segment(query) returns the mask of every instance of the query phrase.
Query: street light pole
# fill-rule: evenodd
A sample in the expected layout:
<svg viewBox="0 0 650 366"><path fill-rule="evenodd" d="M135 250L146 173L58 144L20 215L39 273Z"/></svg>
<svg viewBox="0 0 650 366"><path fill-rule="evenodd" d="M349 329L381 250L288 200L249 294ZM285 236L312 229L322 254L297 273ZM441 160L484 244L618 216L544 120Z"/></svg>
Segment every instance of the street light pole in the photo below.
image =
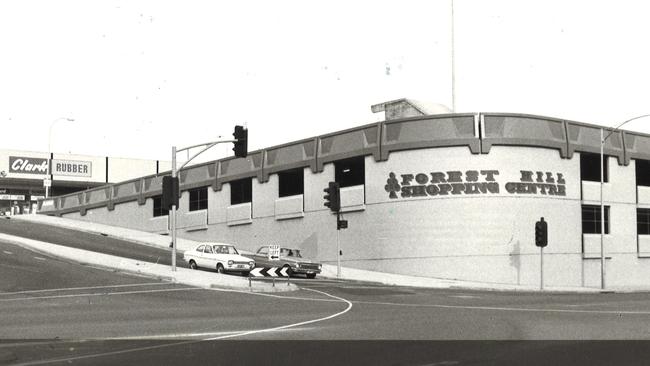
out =
<svg viewBox="0 0 650 366"><path fill-rule="evenodd" d="M50 183L52 178L50 175L51 156L52 154L51 144L52 130L54 126L58 121L65 120L71 122L75 121L74 120L73 118L65 117L61 117L56 119L52 122L51 123L49 127L48 142L48 153L49 155L47 159L47 171L46 178L50 179ZM45 198L49 198L49 186L45 186Z"/></svg>
<svg viewBox="0 0 650 366"><path fill-rule="evenodd" d="M176 272L176 243L177 239L176 236L176 210L177 208L175 204L172 204L170 216L170 223L172 234L172 271ZM172 179L176 178L177 174L176 167L176 146L172 146ZM176 192L173 193L176 194Z"/></svg>
<svg viewBox="0 0 650 366"><path fill-rule="evenodd" d="M600 204L601 222L600 245L601 275L601 289L604 290L606 286L606 271L604 249L604 236L605 226L604 221L605 217L603 196L604 176L604 144L609 137L621 127L628 122L641 118L650 116L650 114L645 114L627 120L623 122L610 131L606 137L603 137L604 133L604 129L601 126L600 133Z"/></svg>
<svg viewBox="0 0 650 366"><path fill-rule="evenodd" d="M600 137L601 141L600 146L600 202L601 224L600 246L600 250L601 274L601 289L604 290L606 285L605 284L606 273L605 270L604 243L604 204L603 197L604 175L604 143L605 141L603 137L604 133L604 129L602 127L600 130Z"/></svg>

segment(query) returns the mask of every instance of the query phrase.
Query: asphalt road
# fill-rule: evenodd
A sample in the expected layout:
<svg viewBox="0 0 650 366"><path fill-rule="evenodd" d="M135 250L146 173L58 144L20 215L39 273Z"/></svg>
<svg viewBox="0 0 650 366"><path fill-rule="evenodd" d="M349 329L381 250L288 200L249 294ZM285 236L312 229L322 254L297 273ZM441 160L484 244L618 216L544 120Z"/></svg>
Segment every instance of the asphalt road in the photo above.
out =
<svg viewBox="0 0 650 366"><path fill-rule="evenodd" d="M603 365L646 364L650 356L650 342L582 342L586 340L650 340L650 293L573 294L493 292L458 290L438 290L388 286L354 281L291 279L302 287L300 291L276 294L256 294L215 289L205 290L89 267L52 258L11 245L0 242L0 364L49 364L55 362L81 364L178 364L190 362L221 364L287 363L328 364L423 365L528 364L588 364ZM29 234L60 244L71 241L86 249L97 245L108 251L111 244L128 251L131 244L104 237L56 229L40 231L31 226ZM4 233L8 225L0 225Z"/></svg>
<svg viewBox="0 0 650 366"><path fill-rule="evenodd" d="M113 238L108 236L84 232L48 225L18 220L5 219L0 219L0 233L22 237L86 250L149 262L171 265L171 250L138 244ZM177 255L177 263L183 266L182 256Z"/></svg>

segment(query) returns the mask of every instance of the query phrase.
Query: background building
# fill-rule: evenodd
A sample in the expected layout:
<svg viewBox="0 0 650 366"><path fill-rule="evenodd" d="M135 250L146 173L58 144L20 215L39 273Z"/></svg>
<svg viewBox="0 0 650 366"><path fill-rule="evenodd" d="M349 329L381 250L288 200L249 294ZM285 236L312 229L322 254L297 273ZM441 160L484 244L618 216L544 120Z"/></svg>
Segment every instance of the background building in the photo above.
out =
<svg viewBox="0 0 650 366"><path fill-rule="evenodd" d="M539 250L534 243L534 225L543 216L548 223L549 243L545 251L545 283L550 286L600 286L600 163L600 126L541 116L501 113L428 114L405 99L372 106L390 116L388 120L250 152L247 158L228 158L194 166L180 172L181 195L178 216L179 237L232 242L242 249L255 250L259 245L275 243L300 248L304 254L324 262L336 263L336 218L323 204L323 190L330 180L340 182L343 217L349 221L349 228L340 232L343 266L402 274L510 284L539 284ZM604 190L608 286L650 284L650 136L626 131L614 131L605 144L605 179ZM160 205L162 173L147 176L39 202L42 213L162 233L168 233L167 211ZM407 111L411 117L403 118L399 111Z"/></svg>
<svg viewBox="0 0 650 366"><path fill-rule="evenodd" d="M170 170L170 163L151 160L120 158L109 157L9 150L0 150L0 214L21 214L35 211L37 200L45 198L44 180L48 175L48 159L52 159L50 196L56 196L69 194L112 183L130 179L144 175L156 174L161 170Z"/></svg>

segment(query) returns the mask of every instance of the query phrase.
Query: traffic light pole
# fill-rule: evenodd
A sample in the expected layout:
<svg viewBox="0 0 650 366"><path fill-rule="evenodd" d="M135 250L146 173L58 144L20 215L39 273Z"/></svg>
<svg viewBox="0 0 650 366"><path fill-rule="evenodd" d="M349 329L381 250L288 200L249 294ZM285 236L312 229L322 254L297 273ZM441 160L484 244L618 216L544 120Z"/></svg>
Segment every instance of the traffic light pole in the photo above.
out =
<svg viewBox="0 0 650 366"><path fill-rule="evenodd" d="M337 211L337 279L340 279L341 273L341 257L340 238L340 231L339 224L338 224L340 220L340 211Z"/></svg>
<svg viewBox="0 0 650 366"><path fill-rule="evenodd" d="M172 171L171 175L173 179L177 177L178 171L182 170L186 165L196 157L207 150L220 143L230 143L237 142L236 138L235 140L225 140L195 145L177 150L176 146L172 146ZM177 207L173 203L169 218L170 224L170 228L172 239L172 271L175 272L176 270L177 237L176 228L176 215ZM178 168L175 166L177 165L176 158L177 153L183 151L202 146L204 147L202 150L195 154L186 161ZM174 192L174 194L178 194L178 192Z"/></svg>
<svg viewBox="0 0 650 366"><path fill-rule="evenodd" d="M544 290L544 247L539 247L539 288L540 290Z"/></svg>

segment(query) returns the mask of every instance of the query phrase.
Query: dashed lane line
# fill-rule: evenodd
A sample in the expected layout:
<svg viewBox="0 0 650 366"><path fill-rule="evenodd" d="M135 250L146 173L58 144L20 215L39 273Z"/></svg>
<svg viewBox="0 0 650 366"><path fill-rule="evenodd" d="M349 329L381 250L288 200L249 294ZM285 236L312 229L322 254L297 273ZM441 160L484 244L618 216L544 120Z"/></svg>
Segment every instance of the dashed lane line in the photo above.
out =
<svg viewBox="0 0 650 366"><path fill-rule="evenodd" d="M46 261L46 258L40 257L38 257L34 256L33 258L38 260L45 261Z"/></svg>
<svg viewBox="0 0 650 366"><path fill-rule="evenodd" d="M171 285L171 283L153 282L149 283L127 284L115 285L95 286L83 287L58 288L54 289L30 290L14 292L0 292L0 295L11 295L33 293L65 291L85 290L94 289L117 288L147 286L167 285Z"/></svg>
<svg viewBox="0 0 650 366"><path fill-rule="evenodd" d="M72 298L79 297L102 296L127 295L133 294L152 293L168 292L183 291L189 291L202 290L202 288L188 287L186 288L176 288L168 289L150 290L128 291L113 292L93 293L74 294L64 295L39 296L31 297L12 298L6 299L0 299L0 302L25 301L29 301L45 299Z"/></svg>
<svg viewBox="0 0 650 366"><path fill-rule="evenodd" d="M4 250L3 249L3 253L7 254L8 255L13 255L13 252L8 251Z"/></svg>
<svg viewBox="0 0 650 366"><path fill-rule="evenodd" d="M149 335L137 336L115 337L109 339L114 340L138 340L167 339L189 338L193 338L202 337L203 340L206 337L214 337L221 336L238 334L244 332L241 330L237 330L235 331L202 332L183 333L171 334ZM315 328L309 328L303 327L299 329L286 329L283 331L299 331L312 330ZM106 340L103 338L99 338L96 340ZM93 340L93 338L87 338L87 340Z"/></svg>
<svg viewBox="0 0 650 366"><path fill-rule="evenodd" d="M449 295L448 297L454 298L469 299L474 299L481 298L480 296L468 295Z"/></svg>

